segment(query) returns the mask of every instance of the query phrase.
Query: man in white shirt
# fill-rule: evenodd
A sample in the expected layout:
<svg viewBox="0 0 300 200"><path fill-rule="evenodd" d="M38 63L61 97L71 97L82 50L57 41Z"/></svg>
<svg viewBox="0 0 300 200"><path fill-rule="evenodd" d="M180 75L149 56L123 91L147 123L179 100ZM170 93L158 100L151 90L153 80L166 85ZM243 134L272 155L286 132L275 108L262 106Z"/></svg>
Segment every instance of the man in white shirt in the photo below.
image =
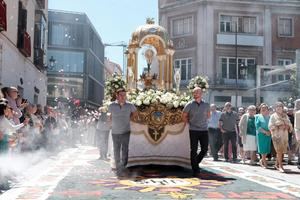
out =
<svg viewBox="0 0 300 200"><path fill-rule="evenodd" d="M219 127L219 121L221 114L221 112L217 110L217 108L215 104L211 104L210 107L211 116L208 120L208 126L209 142L211 153L213 157L214 161L218 161L218 153L223 144L222 140L222 136Z"/></svg>

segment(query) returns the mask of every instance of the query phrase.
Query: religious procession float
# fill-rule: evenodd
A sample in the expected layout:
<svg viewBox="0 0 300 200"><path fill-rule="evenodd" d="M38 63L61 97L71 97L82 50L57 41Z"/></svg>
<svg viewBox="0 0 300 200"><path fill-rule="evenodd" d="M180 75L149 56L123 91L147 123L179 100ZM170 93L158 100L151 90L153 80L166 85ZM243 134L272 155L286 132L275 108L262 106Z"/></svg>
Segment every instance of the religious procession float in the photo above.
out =
<svg viewBox="0 0 300 200"><path fill-rule="evenodd" d="M128 166L156 164L159 165L175 165L190 168L190 154L189 129L188 124L183 123L181 116L183 107L192 99L191 91L194 87L199 86L204 90L208 89L208 84L206 79L200 76L193 78L190 82L185 92L179 90L181 76L179 68L173 74L173 60L174 50L172 41L169 38L166 29L149 21L145 25L138 27L132 34L127 53L127 63L126 80L123 80L122 76L115 74L106 81L106 93L107 103L115 99L115 93L118 88L125 88L127 91L127 100L137 106L138 114L131 122L131 132L129 150ZM147 66L141 70L138 65L140 56L147 61Z"/></svg>

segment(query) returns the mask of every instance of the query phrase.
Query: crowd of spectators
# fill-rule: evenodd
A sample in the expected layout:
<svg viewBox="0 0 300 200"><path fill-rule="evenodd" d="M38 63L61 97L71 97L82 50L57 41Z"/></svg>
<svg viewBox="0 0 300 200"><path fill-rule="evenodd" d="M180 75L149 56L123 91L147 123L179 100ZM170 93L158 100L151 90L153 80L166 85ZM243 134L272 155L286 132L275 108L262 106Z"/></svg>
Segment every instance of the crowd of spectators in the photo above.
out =
<svg viewBox="0 0 300 200"><path fill-rule="evenodd" d="M219 156L224 157L224 162L241 163L252 165L259 165L264 168L270 168L271 165L281 172L285 172L283 163L285 162L290 165L297 164L300 170L300 162L299 149L297 139L294 133L294 109L285 105L281 102L277 102L274 106L270 106L263 102L260 106L251 105L246 108L241 107L235 111L232 107L231 103L227 102L222 109L217 109L216 105L211 104L211 116L208 127L209 133L210 154L213 158L214 161L220 161Z"/></svg>
<svg viewBox="0 0 300 200"><path fill-rule="evenodd" d="M55 107L47 106L42 107L40 104L34 104L21 96L16 87L2 87L0 94L0 158L8 156L12 158L22 155L44 151L48 153L44 155L47 155L58 152L64 148L69 147L77 147L77 145L96 145L97 140L95 132L98 119L100 115L98 110L89 109L79 105ZM6 180L0 170L0 192L3 187L3 180Z"/></svg>
<svg viewBox="0 0 300 200"><path fill-rule="evenodd" d="M64 105L64 108L47 106L43 107L38 104L34 104L21 97L18 93L17 87L5 87L1 89L0 110L0 155L6 153L18 153L38 150L42 148L48 150L56 150L65 146L74 146L77 144L84 144L95 145L95 132L96 124L100 115L98 110L89 109L80 106L69 108Z"/></svg>

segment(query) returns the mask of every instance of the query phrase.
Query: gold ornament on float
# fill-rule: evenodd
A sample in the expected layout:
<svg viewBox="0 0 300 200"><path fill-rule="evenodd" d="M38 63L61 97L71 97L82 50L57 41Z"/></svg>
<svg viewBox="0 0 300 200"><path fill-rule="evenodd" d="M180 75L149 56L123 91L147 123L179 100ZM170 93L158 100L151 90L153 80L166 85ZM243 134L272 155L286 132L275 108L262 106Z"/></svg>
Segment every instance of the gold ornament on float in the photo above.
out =
<svg viewBox="0 0 300 200"><path fill-rule="evenodd" d="M176 109L174 108L168 109L165 105L158 103L154 104L150 104L149 106L144 106L138 107L138 113L137 117L133 119L134 122L142 124L148 125L148 132L144 133L148 140L153 144L158 144L167 136L168 132L165 128L166 125L173 125L182 122L182 116L181 118L182 113L181 109ZM172 133L176 135L176 132Z"/></svg>

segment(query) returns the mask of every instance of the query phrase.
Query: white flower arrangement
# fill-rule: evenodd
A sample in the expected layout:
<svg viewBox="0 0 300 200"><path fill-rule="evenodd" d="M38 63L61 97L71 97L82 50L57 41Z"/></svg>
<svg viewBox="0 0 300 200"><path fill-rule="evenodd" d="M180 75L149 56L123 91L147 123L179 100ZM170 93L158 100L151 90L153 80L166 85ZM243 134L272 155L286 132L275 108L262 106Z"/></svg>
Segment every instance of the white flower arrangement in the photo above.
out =
<svg viewBox="0 0 300 200"><path fill-rule="evenodd" d="M209 86L207 80L208 79L201 76L197 76L193 78L190 81L188 86L186 87L190 90L192 90L196 87L200 87L204 93L205 92L208 90Z"/></svg>
<svg viewBox="0 0 300 200"><path fill-rule="evenodd" d="M126 84L124 80L123 80L121 75L116 74L112 74L114 75L106 81L105 84L105 95L110 98L114 98L115 96L116 91L121 88L126 88Z"/></svg>
<svg viewBox="0 0 300 200"><path fill-rule="evenodd" d="M176 93L149 89L151 90L143 91L136 91L128 93L127 96L128 101L132 103L137 107L142 106L148 106L151 104L159 103L163 104L169 108L178 108L183 107L191 100L191 96L190 96L185 93L181 95L177 95Z"/></svg>

